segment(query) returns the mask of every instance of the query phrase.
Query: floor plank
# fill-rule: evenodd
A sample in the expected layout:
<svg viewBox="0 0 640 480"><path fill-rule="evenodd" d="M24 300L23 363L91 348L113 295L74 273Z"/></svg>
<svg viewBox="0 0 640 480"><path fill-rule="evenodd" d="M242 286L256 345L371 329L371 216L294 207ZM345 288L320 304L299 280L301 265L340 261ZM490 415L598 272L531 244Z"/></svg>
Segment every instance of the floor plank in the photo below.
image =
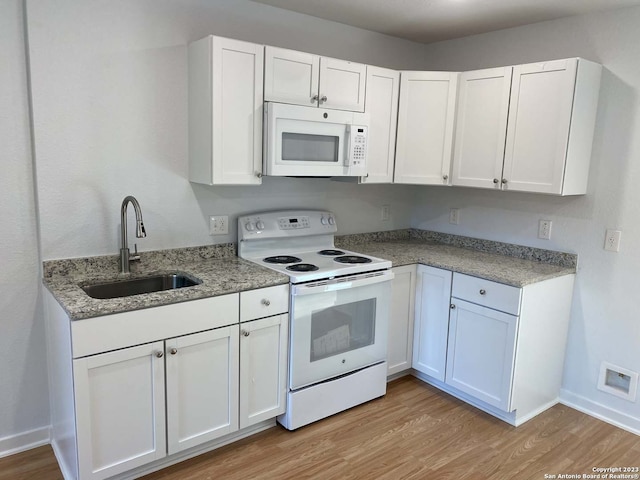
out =
<svg viewBox="0 0 640 480"><path fill-rule="evenodd" d="M412 377L404 377L389 384L387 396L292 432L278 427L146 476L143 480L236 480L311 479L334 480L375 479L501 480L516 479L542 480L546 475L591 473L593 467L621 466L640 467L640 437L558 404L517 429ZM62 478L51 449L48 445L0 460L0 480L58 480Z"/></svg>

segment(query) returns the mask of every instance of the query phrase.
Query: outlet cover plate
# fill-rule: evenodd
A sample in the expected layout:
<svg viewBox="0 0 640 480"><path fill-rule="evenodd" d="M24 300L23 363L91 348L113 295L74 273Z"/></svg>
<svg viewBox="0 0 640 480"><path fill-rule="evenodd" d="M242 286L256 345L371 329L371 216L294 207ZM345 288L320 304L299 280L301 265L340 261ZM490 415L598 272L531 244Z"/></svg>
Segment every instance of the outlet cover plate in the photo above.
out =
<svg viewBox="0 0 640 480"><path fill-rule="evenodd" d="M538 238L543 239L549 240L551 236L552 221L550 220L539 220Z"/></svg>
<svg viewBox="0 0 640 480"><path fill-rule="evenodd" d="M458 208L451 208L450 211L449 223L451 224L458 225L460 220L460 212Z"/></svg>
<svg viewBox="0 0 640 480"><path fill-rule="evenodd" d="M617 230L607 229L606 231L604 249L608 251L619 252L620 246L621 235L621 231Z"/></svg>
<svg viewBox="0 0 640 480"><path fill-rule="evenodd" d="M216 216L210 216L210 235L228 235L228 216L224 215L218 215Z"/></svg>

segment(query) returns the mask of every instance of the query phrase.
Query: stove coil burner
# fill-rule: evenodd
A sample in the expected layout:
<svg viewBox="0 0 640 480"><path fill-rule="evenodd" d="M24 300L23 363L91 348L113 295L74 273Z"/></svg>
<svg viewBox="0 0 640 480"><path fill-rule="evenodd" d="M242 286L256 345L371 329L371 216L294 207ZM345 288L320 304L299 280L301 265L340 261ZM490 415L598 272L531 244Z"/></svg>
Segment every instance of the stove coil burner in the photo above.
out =
<svg viewBox="0 0 640 480"><path fill-rule="evenodd" d="M288 264L300 262L302 261L300 258L292 256L281 255L279 256L266 257L263 261L267 263L274 264Z"/></svg>
<svg viewBox="0 0 640 480"><path fill-rule="evenodd" d="M332 249L328 249L326 250L322 250L316 253L320 254L318 255L327 256L333 256L344 255L344 252L339 250Z"/></svg>
<svg viewBox="0 0 640 480"><path fill-rule="evenodd" d="M345 264L361 264L370 263L373 261L369 258L355 255L347 255L334 258L334 261Z"/></svg>
<svg viewBox="0 0 640 480"><path fill-rule="evenodd" d="M302 263L298 263L286 267L286 269L291 271L298 272L306 272L315 271L319 269L320 268L312 264Z"/></svg>

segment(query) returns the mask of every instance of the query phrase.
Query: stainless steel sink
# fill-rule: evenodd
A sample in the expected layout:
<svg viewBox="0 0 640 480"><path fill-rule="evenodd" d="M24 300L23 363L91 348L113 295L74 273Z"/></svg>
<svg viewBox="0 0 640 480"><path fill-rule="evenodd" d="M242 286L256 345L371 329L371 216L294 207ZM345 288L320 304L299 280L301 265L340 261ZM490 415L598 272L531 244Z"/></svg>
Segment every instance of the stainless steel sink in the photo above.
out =
<svg viewBox="0 0 640 480"><path fill-rule="evenodd" d="M120 281L80 286L90 297L98 299L108 299L135 295L182 288L198 285L203 282L196 279L190 278L182 274L174 273Z"/></svg>

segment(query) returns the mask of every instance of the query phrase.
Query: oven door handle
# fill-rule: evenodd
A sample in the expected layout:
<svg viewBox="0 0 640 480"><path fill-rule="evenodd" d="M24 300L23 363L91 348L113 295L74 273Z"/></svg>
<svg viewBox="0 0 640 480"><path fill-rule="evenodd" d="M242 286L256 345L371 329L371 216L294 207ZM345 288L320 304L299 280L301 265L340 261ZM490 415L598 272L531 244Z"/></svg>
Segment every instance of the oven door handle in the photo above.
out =
<svg viewBox="0 0 640 480"><path fill-rule="evenodd" d="M345 289L354 288L390 281L394 278L394 274L390 269L382 272L376 272L376 275L367 274L351 277L347 277L343 279L335 279L324 282L310 282L306 284L294 285L291 290L292 296L301 296L336 291Z"/></svg>

